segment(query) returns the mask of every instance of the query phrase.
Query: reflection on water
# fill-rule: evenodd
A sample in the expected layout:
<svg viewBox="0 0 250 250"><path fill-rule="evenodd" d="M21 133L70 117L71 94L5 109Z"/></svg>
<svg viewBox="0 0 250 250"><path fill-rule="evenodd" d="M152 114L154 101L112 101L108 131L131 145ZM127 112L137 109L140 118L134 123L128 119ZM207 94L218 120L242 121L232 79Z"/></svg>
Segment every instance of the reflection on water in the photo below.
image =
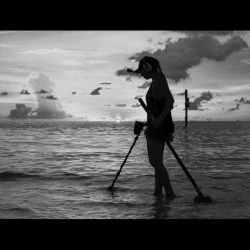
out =
<svg viewBox="0 0 250 250"><path fill-rule="evenodd" d="M155 197L155 201L152 203L151 208L152 218L155 219L166 219L168 218L168 214L171 208L170 204L170 200L168 199L164 196L157 196L159 197Z"/></svg>

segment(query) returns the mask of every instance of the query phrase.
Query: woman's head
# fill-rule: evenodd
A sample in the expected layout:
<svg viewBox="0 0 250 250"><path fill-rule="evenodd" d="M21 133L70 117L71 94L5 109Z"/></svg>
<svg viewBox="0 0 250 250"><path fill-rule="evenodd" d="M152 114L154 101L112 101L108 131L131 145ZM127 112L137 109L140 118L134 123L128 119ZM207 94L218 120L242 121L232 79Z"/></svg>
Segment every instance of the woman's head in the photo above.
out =
<svg viewBox="0 0 250 250"><path fill-rule="evenodd" d="M152 57L146 56L140 60L138 68L135 72L138 73L140 73L143 77L147 79L151 78L153 74L158 73L162 74L159 62L158 60Z"/></svg>

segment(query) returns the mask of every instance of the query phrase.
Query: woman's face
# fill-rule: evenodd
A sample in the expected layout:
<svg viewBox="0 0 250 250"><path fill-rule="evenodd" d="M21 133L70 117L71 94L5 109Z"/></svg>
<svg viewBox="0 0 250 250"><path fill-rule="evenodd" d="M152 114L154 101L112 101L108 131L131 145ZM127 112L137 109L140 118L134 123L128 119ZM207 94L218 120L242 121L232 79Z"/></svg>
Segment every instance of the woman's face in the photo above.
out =
<svg viewBox="0 0 250 250"><path fill-rule="evenodd" d="M142 76L147 80L151 78L151 73L148 72L142 69L141 73L141 77Z"/></svg>

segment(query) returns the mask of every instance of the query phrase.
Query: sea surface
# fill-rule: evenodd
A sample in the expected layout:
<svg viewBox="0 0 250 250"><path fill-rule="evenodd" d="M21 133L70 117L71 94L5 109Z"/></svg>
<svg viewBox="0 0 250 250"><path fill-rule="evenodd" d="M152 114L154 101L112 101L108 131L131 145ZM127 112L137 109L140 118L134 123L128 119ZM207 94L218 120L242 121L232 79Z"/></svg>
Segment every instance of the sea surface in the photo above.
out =
<svg viewBox="0 0 250 250"><path fill-rule="evenodd" d="M178 197L174 200L169 200L165 195L158 197L153 196L154 186L154 171L148 161L145 135L142 133L132 150L115 184L112 192L106 189L111 185L133 142L135 137L133 133L134 122L95 122L59 120L15 120L1 119L0 124L0 219L7 219L250 219L250 122L215 122L211 121L197 122L189 122L188 128L184 128L184 122L175 122L176 130L173 147L196 182L204 195L210 196L213 200L212 204L194 203L193 199L197 194L193 186L166 144L164 154L164 163L169 173L173 188Z"/></svg>

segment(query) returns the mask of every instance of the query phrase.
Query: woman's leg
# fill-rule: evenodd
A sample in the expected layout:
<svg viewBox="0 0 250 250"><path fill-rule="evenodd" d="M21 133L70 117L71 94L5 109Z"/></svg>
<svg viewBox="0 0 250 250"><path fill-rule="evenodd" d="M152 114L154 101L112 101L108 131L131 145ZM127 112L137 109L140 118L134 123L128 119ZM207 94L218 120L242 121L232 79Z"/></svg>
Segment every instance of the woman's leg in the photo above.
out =
<svg viewBox="0 0 250 250"><path fill-rule="evenodd" d="M171 197L175 197L175 195L171 185L168 173L163 163L163 155L165 143L164 141L156 141L152 140L149 138L147 138L147 145L149 160L150 164L154 167L155 171L155 194L161 194L162 192L162 188L164 187L166 194Z"/></svg>

